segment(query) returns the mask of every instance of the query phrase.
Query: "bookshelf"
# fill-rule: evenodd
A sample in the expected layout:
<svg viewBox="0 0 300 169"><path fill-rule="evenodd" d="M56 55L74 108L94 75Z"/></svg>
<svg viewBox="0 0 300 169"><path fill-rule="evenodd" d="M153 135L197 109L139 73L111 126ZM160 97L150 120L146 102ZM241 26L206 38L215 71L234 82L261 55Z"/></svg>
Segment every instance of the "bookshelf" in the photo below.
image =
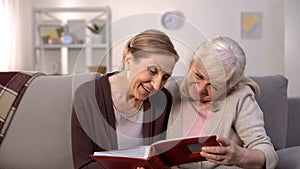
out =
<svg viewBox="0 0 300 169"><path fill-rule="evenodd" d="M33 70L37 71L41 71L48 74L66 74L81 73L90 71L92 67L96 67L100 66L105 68L107 71L111 71L111 55L110 51L111 47L111 12L108 6L102 7L93 7L71 8L33 8L32 12L33 24L33 42L32 46L33 54ZM101 28L100 34L94 35L87 27L92 25L97 23Z"/></svg>

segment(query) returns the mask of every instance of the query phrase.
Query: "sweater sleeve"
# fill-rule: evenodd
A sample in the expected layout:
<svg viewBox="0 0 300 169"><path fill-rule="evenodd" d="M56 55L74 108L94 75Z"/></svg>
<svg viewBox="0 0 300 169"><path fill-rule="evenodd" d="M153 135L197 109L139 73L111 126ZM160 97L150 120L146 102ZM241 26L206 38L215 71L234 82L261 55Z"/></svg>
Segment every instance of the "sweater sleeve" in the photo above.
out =
<svg viewBox="0 0 300 169"><path fill-rule="evenodd" d="M89 83L85 83L87 84L81 86L75 93L72 110L71 125L71 129L72 151L74 168L77 169L100 169L104 168L97 162L92 158L89 156L92 154L97 150L101 149L89 136L86 132L90 126L88 125L89 121L87 116L87 112L90 112L91 110L87 108L88 103L91 101L86 98L86 95L91 95L89 94L95 90L86 90L86 85ZM85 124L85 126L81 125Z"/></svg>
<svg viewBox="0 0 300 169"><path fill-rule="evenodd" d="M71 124L72 142L72 148L73 160L74 168L77 169L98 169L105 168L89 156L94 153L96 144L92 141L82 128L78 119L75 111L73 107L72 114Z"/></svg>
<svg viewBox="0 0 300 169"><path fill-rule="evenodd" d="M278 159L278 156L272 144L270 139L267 135L264 126L263 113L256 101L252 92L246 92L246 94L238 100L237 107L236 106L237 111L237 115L235 121L235 127L236 131L240 138L244 142L243 147L253 149L257 149L263 152L265 156L266 160L266 169L272 169L276 167Z"/></svg>

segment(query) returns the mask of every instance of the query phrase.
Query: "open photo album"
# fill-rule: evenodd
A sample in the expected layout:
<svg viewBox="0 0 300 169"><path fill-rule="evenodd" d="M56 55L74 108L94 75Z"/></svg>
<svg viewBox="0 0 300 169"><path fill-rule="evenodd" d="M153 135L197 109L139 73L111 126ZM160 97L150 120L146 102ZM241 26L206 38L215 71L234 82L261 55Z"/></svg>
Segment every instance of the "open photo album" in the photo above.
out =
<svg viewBox="0 0 300 169"><path fill-rule="evenodd" d="M182 164L207 160L201 156L200 153L201 147L206 146L219 146L219 144L216 140L216 135L211 136L197 137L190 137L162 140L154 143L148 146L141 146L128 149L115 150L96 152L91 156L99 163L106 168L134 168L138 167L153 168L167 168L181 164Z"/></svg>

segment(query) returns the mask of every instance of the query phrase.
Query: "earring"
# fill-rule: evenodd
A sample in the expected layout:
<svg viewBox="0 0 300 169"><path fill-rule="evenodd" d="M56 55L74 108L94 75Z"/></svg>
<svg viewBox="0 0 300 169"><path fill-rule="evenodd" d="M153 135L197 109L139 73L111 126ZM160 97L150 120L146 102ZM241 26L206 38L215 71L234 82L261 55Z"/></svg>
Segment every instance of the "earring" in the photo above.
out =
<svg viewBox="0 0 300 169"><path fill-rule="evenodd" d="M130 76L130 72L131 71L127 70L126 73L127 80L129 80L131 75Z"/></svg>

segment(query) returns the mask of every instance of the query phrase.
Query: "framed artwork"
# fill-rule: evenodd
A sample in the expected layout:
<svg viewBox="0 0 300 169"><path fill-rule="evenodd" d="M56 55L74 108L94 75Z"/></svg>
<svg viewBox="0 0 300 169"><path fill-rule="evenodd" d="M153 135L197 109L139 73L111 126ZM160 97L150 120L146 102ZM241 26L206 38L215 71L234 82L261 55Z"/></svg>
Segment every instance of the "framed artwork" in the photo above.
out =
<svg viewBox="0 0 300 169"><path fill-rule="evenodd" d="M61 38L62 34L64 31L64 27L60 25L40 25L39 29L40 33L41 40L41 44L53 45L54 44L61 44Z"/></svg>
<svg viewBox="0 0 300 169"><path fill-rule="evenodd" d="M260 12L242 12L241 15L241 38L244 39L257 39L261 38L262 26L262 13Z"/></svg>

